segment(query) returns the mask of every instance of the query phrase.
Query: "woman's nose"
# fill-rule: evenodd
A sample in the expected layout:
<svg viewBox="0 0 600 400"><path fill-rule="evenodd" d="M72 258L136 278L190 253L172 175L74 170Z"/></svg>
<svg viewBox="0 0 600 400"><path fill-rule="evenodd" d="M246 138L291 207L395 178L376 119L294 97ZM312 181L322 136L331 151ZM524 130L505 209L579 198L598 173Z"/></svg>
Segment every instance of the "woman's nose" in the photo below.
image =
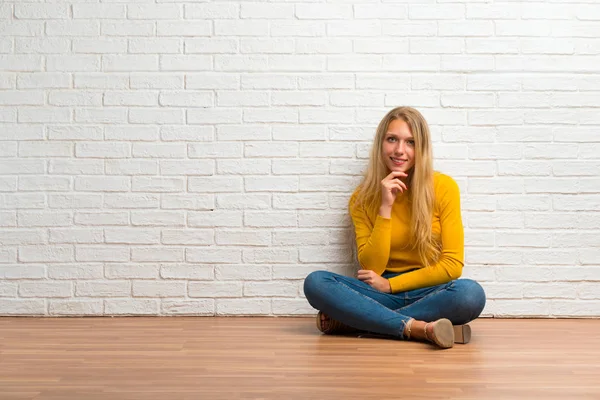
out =
<svg viewBox="0 0 600 400"><path fill-rule="evenodd" d="M396 149L396 153L403 154L404 152L404 143L400 141L399 140Z"/></svg>

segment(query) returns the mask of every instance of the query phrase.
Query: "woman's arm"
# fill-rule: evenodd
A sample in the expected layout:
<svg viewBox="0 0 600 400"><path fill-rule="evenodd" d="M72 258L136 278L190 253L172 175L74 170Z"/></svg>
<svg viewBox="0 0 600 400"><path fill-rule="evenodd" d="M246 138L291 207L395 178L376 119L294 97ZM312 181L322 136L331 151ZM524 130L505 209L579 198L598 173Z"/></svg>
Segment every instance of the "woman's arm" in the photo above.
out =
<svg viewBox="0 0 600 400"><path fill-rule="evenodd" d="M350 200L350 212L355 228L358 261L363 269L371 270L380 275L385 271L390 255L391 225L391 219L377 215L374 225L363 207L354 207L354 202L356 198L356 192Z"/></svg>
<svg viewBox="0 0 600 400"><path fill-rule="evenodd" d="M436 192L436 202L439 202L442 248L442 252L439 260L428 267L420 268L393 278L389 279L392 293L417 289L446 283L461 276L464 263L464 234L460 208L460 194L458 186L451 177L443 177L445 178Z"/></svg>

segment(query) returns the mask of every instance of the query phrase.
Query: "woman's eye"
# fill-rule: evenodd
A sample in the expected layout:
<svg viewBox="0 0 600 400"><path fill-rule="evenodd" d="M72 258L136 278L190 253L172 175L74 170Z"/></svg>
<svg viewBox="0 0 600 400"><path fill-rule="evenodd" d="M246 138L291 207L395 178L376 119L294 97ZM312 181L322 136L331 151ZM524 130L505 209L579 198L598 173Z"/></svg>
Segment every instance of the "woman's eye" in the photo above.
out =
<svg viewBox="0 0 600 400"><path fill-rule="evenodd" d="M408 140L407 142L410 146L414 146L414 140Z"/></svg>
<svg viewBox="0 0 600 400"><path fill-rule="evenodd" d="M392 137L389 137L388 140L388 142L392 142L396 141L396 138Z"/></svg>

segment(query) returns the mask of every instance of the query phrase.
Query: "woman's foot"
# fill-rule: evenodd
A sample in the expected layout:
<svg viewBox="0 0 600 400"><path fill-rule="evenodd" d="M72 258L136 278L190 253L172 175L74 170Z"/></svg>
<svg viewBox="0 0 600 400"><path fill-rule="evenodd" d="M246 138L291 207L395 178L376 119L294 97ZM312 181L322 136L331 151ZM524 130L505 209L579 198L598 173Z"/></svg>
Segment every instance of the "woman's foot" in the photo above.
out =
<svg viewBox="0 0 600 400"><path fill-rule="evenodd" d="M339 334L348 333L356 330L338 321L331 318L323 312L319 311L316 318L316 322L318 330L325 334Z"/></svg>
<svg viewBox="0 0 600 400"><path fill-rule="evenodd" d="M328 331L329 327L330 318L325 314L321 312L319 312L317 316L318 320L318 326L317 324L318 329L322 332L324 332Z"/></svg>
<svg viewBox="0 0 600 400"><path fill-rule="evenodd" d="M443 318L432 322L419 321L412 319L406 324L404 335L406 339L414 339L427 341L435 344L441 348L451 348L454 344L454 330L452 324L448 319Z"/></svg>

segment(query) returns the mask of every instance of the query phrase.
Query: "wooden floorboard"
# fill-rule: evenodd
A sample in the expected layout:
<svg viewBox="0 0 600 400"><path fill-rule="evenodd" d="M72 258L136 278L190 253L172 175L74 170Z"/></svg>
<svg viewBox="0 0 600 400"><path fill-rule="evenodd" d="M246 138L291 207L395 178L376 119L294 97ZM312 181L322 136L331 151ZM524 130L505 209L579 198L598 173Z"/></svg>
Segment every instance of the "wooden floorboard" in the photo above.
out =
<svg viewBox="0 0 600 400"><path fill-rule="evenodd" d="M438 350L428 344L376 338L324 336L317 332L313 318L203 317L49 318L7 318L0 318L0 399L69 400L121 399L125 400L228 399L431 399L491 400L496 399L579 399L600 400L600 320L565 319L559 320L481 319L472 323L473 335L471 343L446 350Z"/></svg>

